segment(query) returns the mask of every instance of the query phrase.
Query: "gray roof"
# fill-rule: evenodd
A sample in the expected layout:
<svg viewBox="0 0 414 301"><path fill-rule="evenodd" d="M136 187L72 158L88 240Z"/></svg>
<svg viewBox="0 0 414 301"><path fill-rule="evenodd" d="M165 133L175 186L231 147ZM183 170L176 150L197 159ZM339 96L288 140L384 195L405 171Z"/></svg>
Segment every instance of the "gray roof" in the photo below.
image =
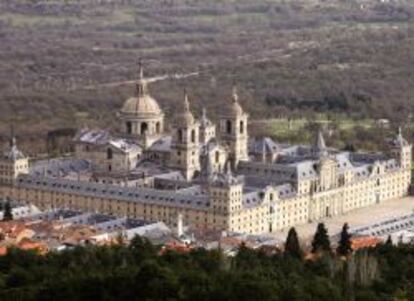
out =
<svg viewBox="0 0 414 301"><path fill-rule="evenodd" d="M76 135L74 139L75 142L92 144L99 145L107 144L111 138L109 131L100 129L92 130L86 128L81 130L76 134Z"/></svg>
<svg viewBox="0 0 414 301"><path fill-rule="evenodd" d="M260 205L263 201L264 193L261 191L254 191L247 193L243 194L242 204L244 208L249 208L254 207Z"/></svg>
<svg viewBox="0 0 414 301"><path fill-rule="evenodd" d="M42 175L54 177L65 176L71 173L75 173L84 172L90 171L91 166L89 162L85 160L77 159L54 159L50 160L46 160L38 161L32 165L30 170L30 174L34 176L38 175L38 176Z"/></svg>
<svg viewBox="0 0 414 301"><path fill-rule="evenodd" d="M171 148L172 136L166 136L164 137L163 137L154 142L149 149L150 151L161 152L170 152Z"/></svg>
<svg viewBox="0 0 414 301"><path fill-rule="evenodd" d="M138 152L142 152L142 148L137 144L131 142L125 139L112 139L108 141L108 143L111 147L112 146L120 151L125 153Z"/></svg>
<svg viewBox="0 0 414 301"><path fill-rule="evenodd" d="M146 188L126 187L90 182L85 182L69 180L58 178L47 178L25 175L19 177L16 185L19 187L33 188L41 190L54 191L62 193L68 193L85 196L105 198L109 199L151 204L151 203L162 204L166 206L170 206L188 208L193 208L201 210L206 210L210 205L208 196L185 193L158 190Z"/></svg>
<svg viewBox="0 0 414 301"><path fill-rule="evenodd" d="M279 199L291 198L295 196L296 195L296 191L292 185L290 184L284 184L276 187L276 189L278 192Z"/></svg>
<svg viewBox="0 0 414 301"><path fill-rule="evenodd" d="M253 140L250 144L249 151L252 153L258 154L262 154L263 152L268 153L276 153L282 150L282 146L277 143L270 138L268 137L264 137L262 138Z"/></svg>
<svg viewBox="0 0 414 301"><path fill-rule="evenodd" d="M294 167L297 179L302 179L300 180L314 178L318 176L318 171L317 173L316 167L317 161L316 161L306 160L308 161L304 161L292 164L290 166Z"/></svg>

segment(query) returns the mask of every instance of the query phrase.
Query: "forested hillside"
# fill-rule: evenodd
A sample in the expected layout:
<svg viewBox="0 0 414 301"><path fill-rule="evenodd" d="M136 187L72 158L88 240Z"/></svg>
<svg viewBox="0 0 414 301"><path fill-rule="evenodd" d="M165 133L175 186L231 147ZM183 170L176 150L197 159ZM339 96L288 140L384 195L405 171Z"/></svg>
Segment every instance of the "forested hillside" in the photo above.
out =
<svg viewBox="0 0 414 301"><path fill-rule="evenodd" d="M342 112L354 118L366 117L389 118L404 121L413 110L414 80L414 3L409 1L345 0L270 0L262 1L240 0L159 0L155 1L135 0L66 0L2 0L0 4L0 132L4 135L8 130L8 124L14 119L20 135L35 134L43 135L48 130L75 128L87 124L116 129L115 114L127 96L133 93L133 85L124 82L136 78L138 58L143 59L148 76L161 76L167 74L191 74L184 78L160 81L151 85L151 90L170 116L182 96L182 91L185 86L199 111L204 104L214 114L229 96L231 87L235 82L239 87L241 101L254 118L310 114L314 112Z"/></svg>
<svg viewBox="0 0 414 301"><path fill-rule="evenodd" d="M270 255L260 251L253 251L242 246L237 256L233 258L226 257L219 251L195 250L187 254L181 254L170 251L159 256L156 248L144 240L136 238L129 247L124 246L110 247L80 247L74 250L40 256L32 253L16 250L10 250L6 256L0 256L0 300L40 301L47 300L75 301L106 300L155 300L244 301L260 300L285 301L346 301L350 300L363 301L414 300L414 248L410 246L393 247L389 245L382 245L375 249L359 251L347 259L327 254L319 257L315 260L305 261L294 256L289 253Z"/></svg>

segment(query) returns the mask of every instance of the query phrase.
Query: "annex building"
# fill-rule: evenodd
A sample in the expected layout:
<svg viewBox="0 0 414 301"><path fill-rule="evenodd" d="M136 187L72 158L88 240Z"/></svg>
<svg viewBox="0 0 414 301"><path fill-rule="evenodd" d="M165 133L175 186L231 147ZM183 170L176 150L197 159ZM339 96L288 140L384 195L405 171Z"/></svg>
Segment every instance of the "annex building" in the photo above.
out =
<svg viewBox="0 0 414 301"><path fill-rule="evenodd" d="M166 131L164 112L148 90L148 83L141 70L134 97L127 99L117 115L122 131L114 135L106 130L92 129L81 129L74 139L76 149L74 158L35 162L30 167L28 158L18 149L14 138L0 160L0 196L32 204L45 209L66 209L114 215L120 217L138 218L146 221L163 222L172 227L192 227L211 230L250 233L266 233L325 218L340 215L358 208L375 205L389 199L398 198L408 194L411 181L412 147L404 138L401 131L390 141L386 141L389 152L377 154L343 152L327 147L322 132L317 135L314 145L285 145L268 138L251 138L248 134L248 115L240 105L236 89L223 103L217 123L210 120L204 110L200 117L196 118L191 110L188 95L183 96L182 108L172 122L172 131Z"/></svg>

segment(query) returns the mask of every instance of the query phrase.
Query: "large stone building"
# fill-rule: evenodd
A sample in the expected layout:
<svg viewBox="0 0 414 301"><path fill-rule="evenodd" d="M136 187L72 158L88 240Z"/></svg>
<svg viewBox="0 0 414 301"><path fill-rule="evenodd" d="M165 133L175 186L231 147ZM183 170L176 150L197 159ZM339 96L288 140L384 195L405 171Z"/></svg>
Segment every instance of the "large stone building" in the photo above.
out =
<svg viewBox="0 0 414 301"><path fill-rule="evenodd" d="M376 154L341 152L327 147L322 132L318 134L313 146L279 144L270 138L248 139L248 116L241 107L236 90L223 105L222 113L218 118L218 127L209 119L204 111L199 121L191 111L189 97L185 93L182 109L171 122L172 131L164 131L164 113L155 99L150 96L142 70L135 97L128 99L118 115L122 131L117 136L102 130L82 129L74 139L76 153L73 159L35 163L29 170L27 158L19 151L14 140L0 161L1 194L19 201L32 203L42 208L66 208L124 216L152 221L162 221L174 227L183 224L197 228L252 233L266 233L325 218L340 215L358 208L375 205L387 200L407 195L411 181L412 147L403 137L401 131L388 144L388 154Z"/></svg>

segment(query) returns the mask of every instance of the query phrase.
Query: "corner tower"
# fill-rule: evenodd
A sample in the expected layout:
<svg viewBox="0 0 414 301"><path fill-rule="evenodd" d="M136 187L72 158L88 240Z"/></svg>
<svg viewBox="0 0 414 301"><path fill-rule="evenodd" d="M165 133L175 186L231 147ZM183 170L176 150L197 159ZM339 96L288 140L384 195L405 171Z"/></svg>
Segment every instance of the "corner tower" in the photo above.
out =
<svg viewBox="0 0 414 301"><path fill-rule="evenodd" d="M172 137L170 163L170 167L180 169L187 180L192 180L196 172L200 170L199 140L199 122L195 120L193 115L190 110L190 106L187 93L185 91L184 96L184 100L182 113L178 114L177 119L175 122Z"/></svg>
<svg viewBox="0 0 414 301"><path fill-rule="evenodd" d="M411 170L412 164L412 146L403 136L401 127L400 127L397 135L392 141L390 150L392 155L397 161L403 170Z"/></svg>
<svg viewBox="0 0 414 301"><path fill-rule="evenodd" d="M211 209L213 214L213 218L210 222L215 230L225 230L236 231L236 219L232 218L242 211L243 203L243 189L244 185L243 182L232 174L230 161L228 161L226 165L226 171L223 173L216 173L211 176L209 180L209 190Z"/></svg>
<svg viewBox="0 0 414 301"><path fill-rule="evenodd" d="M223 111L220 121L220 139L227 147L229 151L229 157L234 167L236 167L240 161L248 161L248 134L247 130L248 114L244 112L239 103L237 91L234 86L232 93L232 97L230 103L227 104Z"/></svg>
<svg viewBox="0 0 414 301"><path fill-rule="evenodd" d="M28 157L23 154L17 147L16 138L13 136L10 141L9 148L5 151L0 159L0 168L3 172L0 175L0 185L12 185L17 177L21 174L29 174L29 161Z"/></svg>

